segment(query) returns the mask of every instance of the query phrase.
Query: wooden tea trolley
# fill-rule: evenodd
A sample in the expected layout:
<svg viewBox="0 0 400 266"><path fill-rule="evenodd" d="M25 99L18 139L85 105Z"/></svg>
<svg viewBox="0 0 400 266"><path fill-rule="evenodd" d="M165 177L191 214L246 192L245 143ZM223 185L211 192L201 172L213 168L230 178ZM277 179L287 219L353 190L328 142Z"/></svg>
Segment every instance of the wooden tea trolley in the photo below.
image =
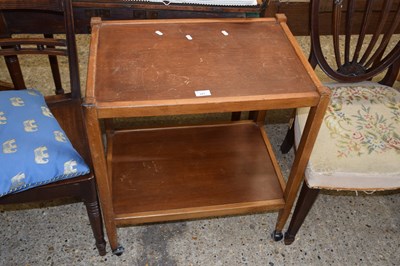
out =
<svg viewBox="0 0 400 266"><path fill-rule="evenodd" d="M276 18L104 21L97 18L92 20L92 32L85 107L88 133L104 218L110 244L115 254L122 254L123 248L118 243L116 226L246 213L270 210L280 210L275 232L275 240L281 238L282 230L289 215L329 99L329 92L319 82L287 27L285 15L280 15ZM287 183L283 178L264 128L265 110L303 107L311 106L310 115ZM115 130L110 122L116 118L250 111L258 111L252 120L232 121L195 125Z"/></svg>

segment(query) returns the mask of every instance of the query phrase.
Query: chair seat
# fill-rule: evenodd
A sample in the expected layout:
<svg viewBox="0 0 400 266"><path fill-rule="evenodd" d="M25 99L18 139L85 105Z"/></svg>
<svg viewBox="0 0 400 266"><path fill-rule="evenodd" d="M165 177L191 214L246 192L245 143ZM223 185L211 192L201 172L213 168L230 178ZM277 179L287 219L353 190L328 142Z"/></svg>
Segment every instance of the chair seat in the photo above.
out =
<svg viewBox="0 0 400 266"><path fill-rule="evenodd" d="M60 125L63 129L67 135L73 146L78 152L86 162L90 162L91 158L90 157L86 133L85 125L83 119L83 111L81 107L81 99L64 99L66 100L58 99L59 97L53 97L57 100L49 100L49 97L47 97L47 101L50 109ZM52 104L53 101L56 103Z"/></svg>
<svg viewBox="0 0 400 266"><path fill-rule="evenodd" d="M74 198L82 201L82 184L89 184L90 182L94 182L94 175L91 173L84 175L72 178L73 179L65 179L50 183L37 187L32 188L21 192L7 195L0 198L0 204L18 204L32 202L40 202L57 199L70 198Z"/></svg>
<svg viewBox="0 0 400 266"><path fill-rule="evenodd" d="M312 188L342 190L383 190L400 188L400 93L395 89L372 82L363 82L350 84L324 84L332 90L331 101L327 111L305 173L305 179L308 186ZM294 128L296 137L295 142L297 148L308 114L309 108L302 108L297 110Z"/></svg>
<svg viewBox="0 0 400 266"><path fill-rule="evenodd" d="M256 6L258 5L257 0L129 0L129 2L141 2L160 3L164 3L165 5L174 4L190 4L199 5L220 6Z"/></svg>
<svg viewBox="0 0 400 266"><path fill-rule="evenodd" d="M51 108L56 111L56 118L50 111L43 96L39 91L32 89L26 90L9 90L1 92L0 103L0 142L2 146L2 163L8 166L1 168L0 191L0 196L21 191L46 184L87 174L91 171L82 158L72 145L57 119L61 120L64 127L68 124L72 127L67 134L72 135L76 143L81 146L80 140L85 138L82 122L82 114L79 100L63 99L59 97L57 107Z"/></svg>

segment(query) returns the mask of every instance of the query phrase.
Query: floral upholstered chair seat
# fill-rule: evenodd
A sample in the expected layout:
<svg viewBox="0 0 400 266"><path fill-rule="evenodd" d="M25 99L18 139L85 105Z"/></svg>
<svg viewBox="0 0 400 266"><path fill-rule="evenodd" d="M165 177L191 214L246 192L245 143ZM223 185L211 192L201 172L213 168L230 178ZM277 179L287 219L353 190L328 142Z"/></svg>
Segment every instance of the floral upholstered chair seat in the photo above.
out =
<svg viewBox="0 0 400 266"><path fill-rule="evenodd" d="M400 93L395 89L371 82L348 84L324 84L332 90L331 99L308 165L305 174L305 180L310 188L319 188L343 190L368 190L368 191L400 188ZM297 146L307 118L308 108L297 109L297 116L295 120L295 141Z"/></svg>
<svg viewBox="0 0 400 266"><path fill-rule="evenodd" d="M400 24L400 5L394 1L344 0L311 0L310 5L310 36L311 46L309 58L310 65L314 68L318 68L337 84L324 84L331 89L331 101L328 107L309 161L304 174L305 178L289 225L284 237L285 244L289 245L294 242L295 237L322 189L366 191L391 190L400 188L400 93L397 86L393 87L400 68L400 39L395 33ZM283 152L290 150L295 135L294 144L298 145L301 131L303 130L308 110L297 110L294 126L290 128L281 149Z"/></svg>

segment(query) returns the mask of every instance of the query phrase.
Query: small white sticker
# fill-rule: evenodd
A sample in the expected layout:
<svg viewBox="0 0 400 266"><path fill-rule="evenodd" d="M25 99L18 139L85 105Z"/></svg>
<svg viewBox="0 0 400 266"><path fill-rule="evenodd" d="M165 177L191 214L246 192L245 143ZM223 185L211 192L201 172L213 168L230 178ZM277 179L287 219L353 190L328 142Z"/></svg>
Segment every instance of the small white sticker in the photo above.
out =
<svg viewBox="0 0 400 266"><path fill-rule="evenodd" d="M200 91L195 91L196 98L197 97L211 96L211 94L210 90L198 90Z"/></svg>
<svg viewBox="0 0 400 266"><path fill-rule="evenodd" d="M155 31L156 34L162 36L164 34L160 31Z"/></svg>
<svg viewBox="0 0 400 266"><path fill-rule="evenodd" d="M188 40L192 40L193 39L191 35L186 35L186 37Z"/></svg>
<svg viewBox="0 0 400 266"><path fill-rule="evenodd" d="M229 34L227 31L223 30L221 32L223 35L228 36Z"/></svg>

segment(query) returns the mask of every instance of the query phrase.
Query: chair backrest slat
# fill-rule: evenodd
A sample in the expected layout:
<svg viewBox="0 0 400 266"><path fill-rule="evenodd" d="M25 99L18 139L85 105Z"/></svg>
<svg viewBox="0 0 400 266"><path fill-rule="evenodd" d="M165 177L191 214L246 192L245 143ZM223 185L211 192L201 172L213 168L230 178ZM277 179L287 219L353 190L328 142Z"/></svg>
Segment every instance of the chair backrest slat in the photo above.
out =
<svg viewBox="0 0 400 266"><path fill-rule="evenodd" d="M345 38L345 46L344 50L345 56L344 54L345 60L344 58L344 63L347 64L350 62L350 50L351 36L353 23L352 20L353 15L354 17L355 2L353 1L349 1L348 4L346 16L346 26L345 31L346 29Z"/></svg>
<svg viewBox="0 0 400 266"><path fill-rule="evenodd" d="M358 60L362 46L364 42L367 30L371 16L373 8L373 1L367 1L366 4L365 11L363 15L362 24L359 34L359 36L356 47L354 53L353 57L352 62L356 62Z"/></svg>
<svg viewBox="0 0 400 266"><path fill-rule="evenodd" d="M70 92L73 98L81 98L80 86L79 69L79 65L77 51L74 22L73 15L72 0L64 0L64 13L65 29L67 33L67 44L68 50L69 68L70 76L71 88L76 88Z"/></svg>
<svg viewBox="0 0 400 266"><path fill-rule="evenodd" d="M15 89L21 89L25 88L24 80L19 80L22 76L20 68L14 64L10 70L11 61L18 61L14 56L30 54L37 55L48 55L50 68L52 72L55 85L55 93L60 95L64 93L61 83L61 78L59 73L57 56L67 56L70 79L71 98L81 98L80 88L79 69L73 15L72 4L71 0L32 0L28 1L22 0L0 0L0 33L0 37L10 37L15 32L10 32L7 27L7 24L2 13L12 10L41 10L62 13L64 18L64 23L66 36L65 40L55 40L52 35L47 34L42 38L30 38L30 41L26 38L4 38L0 39L0 55L5 56L6 62L8 62L9 72L13 74L11 76Z"/></svg>
<svg viewBox="0 0 400 266"><path fill-rule="evenodd" d="M392 24L384 34L381 42L379 46L372 57L364 64L367 66L369 66L373 63L380 57L381 57L388 44L390 40L390 38L394 33L398 26L400 21L400 4L396 15L396 16Z"/></svg>
<svg viewBox="0 0 400 266"><path fill-rule="evenodd" d="M312 0L311 5L311 45L310 62L314 68L318 64L327 75L333 79L340 82L355 82L369 80L380 73L388 69L388 72L382 81L392 85L399 70L400 64L400 43L399 38L394 35L400 24L400 1L388 0L330 0L332 5L332 11L331 28L333 43L333 52L335 59L331 62L327 60L332 55L325 55L322 49L320 39L320 24L319 20L324 12L326 13L326 1L318 0ZM361 25L354 22L361 19ZM367 33L372 33L370 37ZM378 22L375 21L379 18Z"/></svg>
<svg viewBox="0 0 400 266"><path fill-rule="evenodd" d="M392 2L391 0L386 0L388 1L384 1L384 7L380 17L379 23L373 35L371 42L370 42L368 47L365 52L364 55L360 61L361 64L364 64L367 60L367 59L370 55L378 40L383 31L387 18L389 14Z"/></svg>
<svg viewBox="0 0 400 266"><path fill-rule="evenodd" d="M341 13L341 6L340 8L341 3L337 3L335 0L334 4L333 15L333 27L333 33L332 31L333 37L333 44L336 62L336 63L339 68L341 64L342 66L340 53L339 38L340 33Z"/></svg>
<svg viewBox="0 0 400 266"><path fill-rule="evenodd" d="M0 46L5 46L26 45L33 45L40 46L38 45L45 46L66 46L66 41L62 39L58 39L38 38L17 38L19 39L11 38L3 38L5 39L0 39Z"/></svg>
<svg viewBox="0 0 400 266"><path fill-rule="evenodd" d="M2 56L23 55L34 55L32 54L41 55L46 55L61 56L65 56L67 55L65 50L52 48L17 48L14 47L10 48L0 49L0 55Z"/></svg>

